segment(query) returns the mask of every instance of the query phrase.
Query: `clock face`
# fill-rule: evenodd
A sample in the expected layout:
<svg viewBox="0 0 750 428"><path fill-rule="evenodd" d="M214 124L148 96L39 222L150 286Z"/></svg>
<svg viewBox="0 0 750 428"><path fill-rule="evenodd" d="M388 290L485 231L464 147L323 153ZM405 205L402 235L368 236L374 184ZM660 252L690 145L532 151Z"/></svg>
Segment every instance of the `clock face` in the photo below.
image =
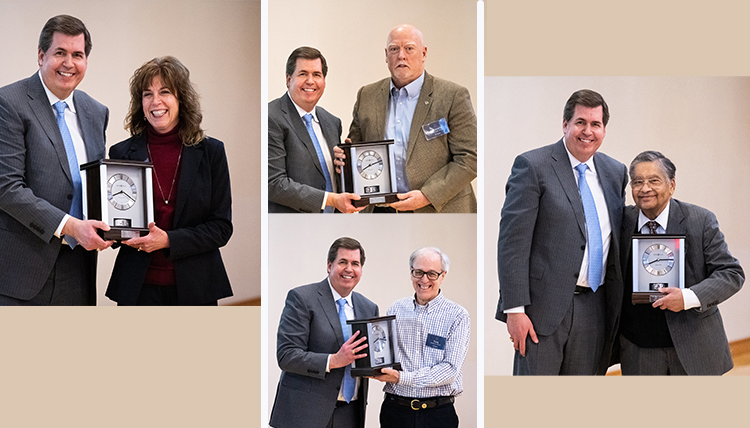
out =
<svg viewBox="0 0 750 428"><path fill-rule="evenodd" d="M125 174L121 173L115 173L107 180L107 197L110 203L117 209L123 211L130 209L135 204L137 197L137 187L131 178Z"/></svg>
<svg viewBox="0 0 750 428"><path fill-rule="evenodd" d="M380 176L384 168L383 161L379 153L373 150L365 150L357 157L357 170L362 177L367 180L373 180Z"/></svg>
<svg viewBox="0 0 750 428"><path fill-rule="evenodd" d="M642 258L642 264L645 270L651 274L651 275L660 276L666 275L673 267L675 263L675 257L673 251L664 244L658 243L649 246L643 251Z"/></svg>

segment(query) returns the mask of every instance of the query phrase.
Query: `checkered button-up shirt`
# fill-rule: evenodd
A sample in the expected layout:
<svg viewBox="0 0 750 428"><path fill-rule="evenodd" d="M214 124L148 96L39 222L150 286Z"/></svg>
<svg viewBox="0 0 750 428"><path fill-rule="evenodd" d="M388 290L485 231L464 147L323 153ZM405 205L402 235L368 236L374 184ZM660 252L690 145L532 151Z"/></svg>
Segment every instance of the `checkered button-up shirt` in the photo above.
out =
<svg viewBox="0 0 750 428"><path fill-rule="evenodd" d="M385 392L405 397L422 398L441 396L455 396L462 393L462 368L468 349L471 328L469 314L463 307L448 299L441 293L425 306L418 305L414 297L402 299L394 303L388 310L388 315L396 315L396 327L398 339L397 354L402 367L398 384L386 383L384 387Z"/></svg>

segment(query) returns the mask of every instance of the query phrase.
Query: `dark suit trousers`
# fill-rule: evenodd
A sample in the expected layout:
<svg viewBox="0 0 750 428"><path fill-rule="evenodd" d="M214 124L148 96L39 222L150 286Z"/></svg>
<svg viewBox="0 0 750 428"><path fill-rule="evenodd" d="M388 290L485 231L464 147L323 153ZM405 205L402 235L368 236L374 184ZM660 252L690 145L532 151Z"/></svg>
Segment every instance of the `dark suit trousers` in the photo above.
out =
<svg viewBox="0 0 750 428"><path fill-rule="evenodd" d="M79 245L72 249L66 244L62 244L55 264L48 278L43 287L37 295L31 299L26 301L0 295L0 305L9 306L40 306L44 305L59 306L72 306L87 305L92 306L96 304L95 274L96 270L96 254L87 251Z"/></svg>
<svg viewBox="0 0 750 428"><path fill-rule="evenodd" d="M685 376L687 373L681 363L674 347L648 348L640 347L634 344L622 335L619 335L620 345L621 371L623 376L634 375L680 375Z"/></svg>
<svg viewBox="0 0 750 428"><path fill-rule="evenodd" d="M605 311L606 298L605 293L605 287L601 285L595 293L590 290L585 291L573 297L572 303L561 323L553 334L548 336L538 335L539 343L535 344L529 336L526 340L526 356L522 357L519 351L515 351L514 362L514 375L595 375L604 349L606 316Z"/></svg>
<svg viewBox="0 0 750 428"><path fill-rule="evenodd" d="M380 424L381 428L456 428L459 424L458 417L453 403L446 404L441 406L416 411L408 407L397 404L385 398L381 406L380 417Z"/></svg>
<svg viewBox="0 0 750 428"><path fill-rule="evenodd" d="M339 402L335 408L333 414L325 428L352 428L360 426L364 416L360 414L360 408L358 400L354 400L347 404Z"/></svg>

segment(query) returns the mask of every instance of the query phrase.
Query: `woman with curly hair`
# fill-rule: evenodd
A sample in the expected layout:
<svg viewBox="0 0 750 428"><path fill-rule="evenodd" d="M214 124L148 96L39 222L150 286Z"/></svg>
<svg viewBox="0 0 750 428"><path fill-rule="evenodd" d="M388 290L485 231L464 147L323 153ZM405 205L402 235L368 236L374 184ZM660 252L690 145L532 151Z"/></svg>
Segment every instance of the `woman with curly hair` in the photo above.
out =
<svg viewBox="0 0 750 428"><path fill-rule="evenodd" d="M188 69L174 57L166 56L150 60L136 70L130 81L131 102L124 124L132 137L113 146L109 152L110 158L153 162L153 190L155 222L150 224L148 235L123 241L116 260L106 295L120 305L216 305L218 300L233 295L219 249L226 244L232 233L230 179L223 142L207 136L201 128L202 115L198 95L190 81Z"/></svg>

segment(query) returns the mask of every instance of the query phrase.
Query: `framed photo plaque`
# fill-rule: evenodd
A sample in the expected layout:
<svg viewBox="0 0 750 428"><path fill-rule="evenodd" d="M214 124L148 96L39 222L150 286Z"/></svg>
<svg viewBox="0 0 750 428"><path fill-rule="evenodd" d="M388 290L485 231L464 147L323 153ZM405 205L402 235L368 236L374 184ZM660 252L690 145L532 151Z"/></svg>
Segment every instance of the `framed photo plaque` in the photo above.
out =
<svg viewBox="0 0 750 428"><path fill-rule="evenodd" d="M401 370L401 364L397 360L396 348L397 344L397 335L395 325L395 315L391 315L382 317L347 321L347 324L351 325L353 335L358 330L361 336L366 336L368 346L363 352L368 353L367 357L355 360L355 367L351 371L352 376L372 376L380 374L380 368L390 367L396 370Z"/></svg>
<svg viewBox="0 0 750 428"><path fill-rule="evenodd" d="M148 224L154 221L154 211L152 177L153 165L149 162L104 159L87 163L81 166L83 189L83 210L85 218L105 221L111 227L109 231L99 230L99 235L106 240L120 241L148 234Z"/></svg>
<svg viewBox="0 0 750 428"><path fill-rule="evenodd" d="M395 142L391 140L339 144L339 147L343 149L346 156L346 162L341 171L341 186L344 192L355 193L361 196L361 200L352 200L352 204L357 207L373 204L385 204L398 201L395 183L396 183L395 171L391 167L391 145Z"/></svg>
<svg viewBox="0 0 750 428"><path fill-rule="evenodd" d="M633 281L632 303L637 304L654 302L663 296L659 289L666 287L684 288L685 280L684 260L685 242L685 237L676 235L634 235L632 239Z"/></svg>

